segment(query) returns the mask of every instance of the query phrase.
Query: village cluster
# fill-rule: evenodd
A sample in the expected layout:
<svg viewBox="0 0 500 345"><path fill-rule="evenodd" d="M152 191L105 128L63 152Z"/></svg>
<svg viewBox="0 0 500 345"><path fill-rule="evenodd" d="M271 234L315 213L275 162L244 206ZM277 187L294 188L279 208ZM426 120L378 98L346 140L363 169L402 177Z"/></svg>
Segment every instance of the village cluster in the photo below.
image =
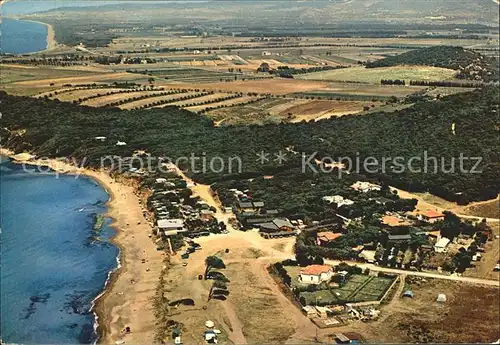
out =
<svg viewBox="0 0 500 345"><path fill-rule="evenodd" d="M370 267L382 266L408 270L461 272L473 262L480 260L485 242L493 236L491 229L483 222L464 222L452 213L429 210L415 210L411 201L402 199L386 187L369 182L357 181L349 185L349 193L321 196L324 206L333 210L334 218L322 222L284 216L283 212L253 197L250 189L229 188L230 202L222 202L221 210L217 210L198 197L192 196L191 182L186 182L172 167L169 172L151 176L143 176L143 184L151 191L144 213L152 228L152 236L156 236L158 250L167 249L174 254L188 244L180 259L188 259L190 254L202 248L192 240L197 237L229 232L224 222L218 220L214 215L220 211L228 215L229 223L235 231L258 231L263 238L269 239L296 236L295 260L289 259L271 266L304 314L320 328L341 326L356 320L366 322L377 319L381 311L379 305L392 296L393 288L402 278L397 274L384 273ZM376 208L376 214L371 216L370 225L366 224L365 215L351 212L362 201ZM341 332L334 336L337 343L354 343L358 341ZM211 329L204 333L206 343L217 343L217 332ZM442 303L446 302L446 296L440 294L435 301ZM414 293L408 289L402 296L412 298ZM180 334L174 338L176 343L180 343ZM207 275L206 279L218 279ZM217 189L212 194L217 197Z"/></svg>

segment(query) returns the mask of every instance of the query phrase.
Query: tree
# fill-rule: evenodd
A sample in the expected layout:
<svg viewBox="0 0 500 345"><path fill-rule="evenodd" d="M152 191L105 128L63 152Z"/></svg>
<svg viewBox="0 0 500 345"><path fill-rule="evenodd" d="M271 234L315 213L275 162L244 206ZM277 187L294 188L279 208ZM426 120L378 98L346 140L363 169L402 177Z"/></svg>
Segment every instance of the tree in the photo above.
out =
<svg viewBox="0 0 500 345"><path fill-rule="evenodd" d="M227 290L227 286L226 283L219 280L215 280L213 283L208 296L208 301L210 301L215 294L222 295L220 294L224 295L228 294ZM226 293L222 292L220 291L226 291Z"/></svg>
<svg viewBox="0 0 500 345"><path fill-rule="evenodd" d="M316 256L313 261L313 264L322 265L324 264L324 259L320 256Z"/></svg>
<svg viewBox="0 0 500 345"><path fill-rule="evenodd" d="M222 259L221 259L216 256L208 256L205 260L206 267L204 275L205 279L207 279L207 276L211 268L223 269L226 267Z"/></svg>

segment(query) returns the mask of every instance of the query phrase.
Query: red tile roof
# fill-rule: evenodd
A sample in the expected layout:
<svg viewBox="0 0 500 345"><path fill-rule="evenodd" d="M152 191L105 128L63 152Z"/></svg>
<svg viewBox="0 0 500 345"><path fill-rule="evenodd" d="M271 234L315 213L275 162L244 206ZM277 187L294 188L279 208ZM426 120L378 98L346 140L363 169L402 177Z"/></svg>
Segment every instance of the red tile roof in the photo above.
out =
<svg viewBox="0 0 500 345"><path fill-rule="evenodd" d="M405 226L410 225L410 223L404 220L394 216L388 215L384 215L381 220L383 224L391 226Z"/></svg>
<svg viewBox="0 0 500 345"><path fill-rule="evenodd" d="M330 231L326 232L321 232L317 234L318 239L325 241L333 241L338 238L342 236L342 233L334 233Z"/></svg>
<svg viewBox="0 0 500 345"><path fill-rule="evenodd" d="M322 273L326 273L333 269L331 268L333 267L326 265L309 265L300 271L300 274L313 275L319 275Z"/></svg>
<svg viewBox="0 0 500 345"><path fill-rule="evenodd" d="M435 218L444 217L444 215L443 213L432 210L428 210L420 213L422 215L428 218Z"/></svg>

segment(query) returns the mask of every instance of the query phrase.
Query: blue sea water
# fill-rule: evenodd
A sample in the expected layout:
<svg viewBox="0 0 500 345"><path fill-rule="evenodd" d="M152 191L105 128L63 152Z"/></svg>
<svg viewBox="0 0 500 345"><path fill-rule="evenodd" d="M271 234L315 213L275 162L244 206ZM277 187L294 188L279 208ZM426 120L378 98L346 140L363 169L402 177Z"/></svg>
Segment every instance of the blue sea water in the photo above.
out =
<svg viewBox="0 0 500 345"><path fill-rule="evenodd" d="M3 342L59 344L91 343L97 338L93 327L95 319L90 310L93 300L102 291L109 272L117 266L116 258L120 250L108 241L115 231L106 222L97 241L93 235L94 214L105 213L108 196L102 187L89 178L64 175L57 177L53 174L27 173L20 166L4 160L0 165L0 176L1 268L0 272L1 306L1 338Z"/></svg>
<svg viewBox="0 0 500 345"><path fill-rule="evenodd" d="M47 46L47 41L48 29L46 25L40 23L6 18L2 18L0 26L1 37L0 42L0 53L21 54L30 53L45 50Z"/></svg>

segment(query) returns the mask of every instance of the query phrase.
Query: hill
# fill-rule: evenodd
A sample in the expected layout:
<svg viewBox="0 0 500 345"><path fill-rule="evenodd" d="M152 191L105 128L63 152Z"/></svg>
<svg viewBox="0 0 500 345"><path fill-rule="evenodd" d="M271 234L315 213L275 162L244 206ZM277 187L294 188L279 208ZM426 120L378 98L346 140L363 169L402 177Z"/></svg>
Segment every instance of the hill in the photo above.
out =
<svg viewBox="0 0 500 345"><path fill-rule="evenodd" d="M402 65L432 66L451 69L459 71L457 78L478 80L487 82L492 81L496 81L499 79L498 60L492 57L485 56L479 53L461 47L445 46L437 46L433 47L425 48L409 51L399 55L387 57L377 61L367 63L366 68L388 67Z"/></svg>
<svg viewBox="0 0 500 345"><path fill-rule="evenodd" d="M306 158L315 154L315 158L353 163L350 170L368 178L387 182L396 187L414 192L429 192L449 200L465 203L476 200L493 199L500 191L498 172L500 166L497 117L499 108L498 87L489 87L471 92L445 97L435 101L417 103L413 107L391 113L374 113L363 116L348 116L312 122L284 124L214 127L212 120L172 106L160 109L124 111L116 108L91 108L56 101L12 96L0 92L3 110L1 144L18 151L26 150L42 156L72 157L99 168L101 158L110 155L131 157L136 150L145 150L155 157L169 157L173 160L183 157L179 162L195 180L206 183L276 174L301 167L310 173ZM279 163L275 157L278 152L286 153L286 160ZM268 160L262 163L257 159L262 151L268 154ZM228 170L229 162L236 157L241 163ZM95 136L107 136L107 141L94 140ZM202 162L218 162L215 169ZM311 174L299 174L299 178L308 179ZM188 159L193 155L199 158L194 163ZM117 141L127 142L124 146L116 145ZM321 172L337 175L337 171ZM375 167L367 162L378 161ZM226 164L220 171L221 160ZM467 157L461 163L459 157Z"/></svg>

